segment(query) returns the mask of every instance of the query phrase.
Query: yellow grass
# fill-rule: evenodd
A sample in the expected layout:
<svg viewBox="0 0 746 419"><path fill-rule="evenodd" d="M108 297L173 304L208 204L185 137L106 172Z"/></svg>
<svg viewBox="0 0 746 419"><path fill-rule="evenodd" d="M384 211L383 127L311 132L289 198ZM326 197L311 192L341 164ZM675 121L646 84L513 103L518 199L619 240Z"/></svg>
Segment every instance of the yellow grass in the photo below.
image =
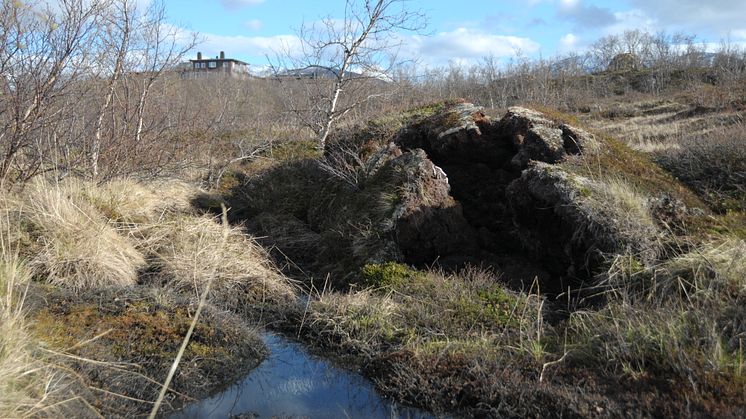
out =
<svg viewBox="0 0 746 419"><path fill-rule="evenodd" d="M32 355L36 344L31 338L22 312L24 286L31 278L30 272L20 260L17 251L10 247L9 236L14 227L5 222L0 222L0 297L0 417L5 418L39 415L44 411L48 414L55 414L49 407L52 403L50 394L54 389L49 385L53 378L53 372ZM0 202L5 202L6 193L0 196ZM7 222L7 212L3 211L2 215Z"/></svg>
<svg viewBox="0 0 746 419"><path fill-rule="evenodd" d="M197 299L214 270L215 276L210 296L213 301L219 303L239 304L268 300L280 300L292 298L293 292L291 287L270 261L266 251L238 228L230 228L226 242L223 246L219 246L223 233L223 227L210 217L177 216L171 221L154 226L158 240L153 244L154 260L153 264L162 282L175 289L192 295Z"/></svg>
<svg viewBox="0 0 746 419"><path fill-rule="evenodd" d="M74 180L67 181L64 186L73 196L89 203L99 211L107 219L117 223L132 224L153 223L161 219L167 214L173 212L187 212L191 206L191 200L199 193L198 189L186 183L175 180L168 180L144 184L131 179L117 179L100 185Z"/></svg>
<svg viewBox="0 0 746 419"><path fill-rule="evenodd" d="M24 221L28 223L33 241L29 250L30 257L29 266L35 275L50 283L77 290L97 287L134 285L137 280L138 270L145 265L144 257L127 238L119 234L115 225L102 217L97 210L86 202L73 199L74 191L64 185L50 184L43 181L37 181L27 187L24 192L22 209Z"/></svg>

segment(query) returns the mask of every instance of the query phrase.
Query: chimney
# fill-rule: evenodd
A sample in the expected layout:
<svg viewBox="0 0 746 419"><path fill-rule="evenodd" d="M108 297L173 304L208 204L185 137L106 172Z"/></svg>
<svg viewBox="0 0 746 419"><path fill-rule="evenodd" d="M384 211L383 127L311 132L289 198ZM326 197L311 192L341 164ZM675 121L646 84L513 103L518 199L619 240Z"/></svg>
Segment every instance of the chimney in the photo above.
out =
<svg viewBox="0 0 746 419"><path fill-rule="evenodd" d="M197 60L202 60L202 54L203 53L199 52L197 54Z"/></svg>
<svg viewBox="0 0 746 419"><path fill-rule="evenodd" d="M223 60L225 59L225 55L224 51L220 51L220 59Z"/></svg>

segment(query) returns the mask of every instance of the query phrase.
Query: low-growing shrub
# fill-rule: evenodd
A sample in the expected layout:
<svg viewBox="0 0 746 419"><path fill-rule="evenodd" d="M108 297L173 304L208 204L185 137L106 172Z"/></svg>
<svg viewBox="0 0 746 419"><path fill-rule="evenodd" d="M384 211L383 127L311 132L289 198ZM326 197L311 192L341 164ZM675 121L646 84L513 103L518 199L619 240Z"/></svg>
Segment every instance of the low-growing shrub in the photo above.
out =
<svg viewBox="0 0 746 419"><path fill-rule="evenodd" d="M679 147L660 153L656 158L658 163L696 191L715 211L724 212L731 210L746 211L746 133L746 128L742 124L723 129L716 129L704 137L690 138L685 138L679 141Z"/></svg>

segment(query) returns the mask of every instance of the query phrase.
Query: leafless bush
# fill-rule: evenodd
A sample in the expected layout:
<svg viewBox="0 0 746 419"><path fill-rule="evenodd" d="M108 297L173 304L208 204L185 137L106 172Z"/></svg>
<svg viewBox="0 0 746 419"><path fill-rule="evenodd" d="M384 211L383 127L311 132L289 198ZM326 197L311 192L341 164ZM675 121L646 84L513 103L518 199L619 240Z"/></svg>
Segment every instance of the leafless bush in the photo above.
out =
<svg viewBox="0 0 746 419"><path fill-rule="evenodd" d="M746 139L744 124L738 124L727 128L717 129L702 137L690 138L685 138L679 141L679 147L666 150L657 156L658 162L682 181L694 188L713 208L719 211L746 209L746 147L744 143Z"/></svg>

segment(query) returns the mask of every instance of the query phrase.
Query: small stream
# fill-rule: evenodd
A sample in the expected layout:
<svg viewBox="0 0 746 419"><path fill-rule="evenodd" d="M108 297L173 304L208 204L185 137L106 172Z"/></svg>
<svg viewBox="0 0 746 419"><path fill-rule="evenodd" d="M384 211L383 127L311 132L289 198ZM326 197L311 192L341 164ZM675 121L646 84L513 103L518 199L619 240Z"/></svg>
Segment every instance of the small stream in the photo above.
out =
<svg viewBox="0 0 746 419"><path fill-rule="evenodd" d="M328 361L309 354L300 344L273 333L263 333L261 337L270 350L270 356L242 380L213 397L199 401L172 415L170 419L203 418L227 418L234 416L249 418L280 417L327 418L433 418L432 414L422 410L403 406L378 394L371 382L360 375L334 366Z"/></svg>

